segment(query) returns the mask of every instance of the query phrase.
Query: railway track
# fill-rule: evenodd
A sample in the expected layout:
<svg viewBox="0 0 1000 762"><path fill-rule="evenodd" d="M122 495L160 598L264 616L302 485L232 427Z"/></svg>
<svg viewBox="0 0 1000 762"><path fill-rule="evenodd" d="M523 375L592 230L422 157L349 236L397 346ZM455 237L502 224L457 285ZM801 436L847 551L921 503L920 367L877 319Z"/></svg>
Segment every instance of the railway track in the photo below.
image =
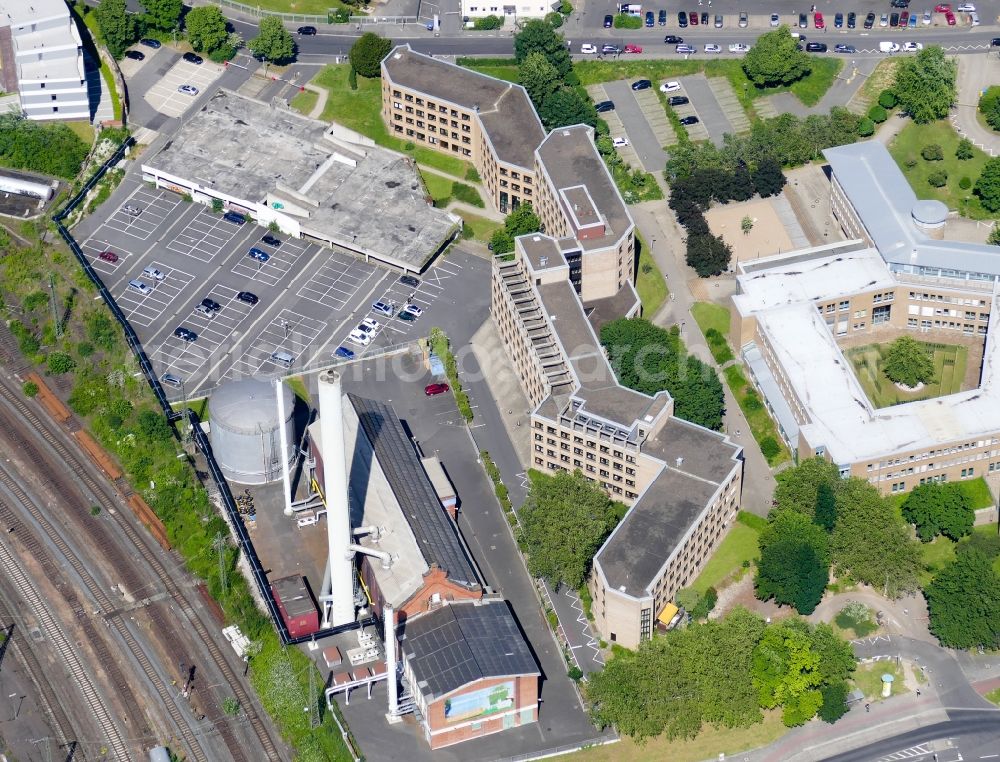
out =
<svg viewBox="0 0 1000 762"><path fill-rule="evenodd" d="M243 709L248 723L256 736L258 746L250 757L243 753L230 719L216 710L216 727L235 759L281 759L280 755L263 720L255 710L253 700L210 632L187 600L186 593L196 594L181 587L159 557L159 549L145 533L136 529L120 510L110 510L110 515L165 589L168 596L180 605L197 639L225 680L231 693ZM109 493L110 487L95 480L77 457L53 431L54 425L39 417L26 403L19 393L11 390L6 383L0 383L0 418L6 418L6 437L16 440L32 462L43 463L52 458L19 430L28 426L44 439L61 461L59 469L50 469L46 476L60 494L83 484L106 508L115 509L119 507ZM121 634L131 653L150 680L182 734L183 739L190 749L192 759L208 761L205 753L177 705L176 696L172 694L157 673L145 652L118 616L108 616L109 625ZM30 500L25 500L25 506L85 583L105 614L112 614L118 607L93 579L52 525ZM91 545L99 548L111 565L129 582L147 576L137 573L132 560L98 522L82 521L83 530L91 535ZM148 612L171 653L186 654L190 649L179 642L176 634L177 624L160 606L149 606ZM54 481L67 472L73 475L72 484L58 484Z"/></svg>

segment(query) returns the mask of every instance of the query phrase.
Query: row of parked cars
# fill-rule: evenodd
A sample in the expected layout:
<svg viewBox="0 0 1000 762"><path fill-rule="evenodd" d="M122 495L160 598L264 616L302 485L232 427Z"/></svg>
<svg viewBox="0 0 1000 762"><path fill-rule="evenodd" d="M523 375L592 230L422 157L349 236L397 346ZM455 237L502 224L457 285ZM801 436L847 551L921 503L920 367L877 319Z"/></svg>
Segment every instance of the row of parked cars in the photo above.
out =
<svg viewBox="0 0 1000 762"><path fill-rule="evenodd" d="M681 11L677 14L678 26L685 29L689 23L693 26L701 25L708 26L710 22L710 14L706 11L691 11L689 15L686 11ZM645 16L645 26L650 29L657 23L661 26L667 25L667 10L660 10L656 16L653 11L646 11ZM738 24L739 28L745 28L749 25L748 12L739 12ZM721 29L724 25L724 16L720 14L714 14L714 26ZM609 14L604 17L604 28L612 28L614 20L613 16Z"/></svg>

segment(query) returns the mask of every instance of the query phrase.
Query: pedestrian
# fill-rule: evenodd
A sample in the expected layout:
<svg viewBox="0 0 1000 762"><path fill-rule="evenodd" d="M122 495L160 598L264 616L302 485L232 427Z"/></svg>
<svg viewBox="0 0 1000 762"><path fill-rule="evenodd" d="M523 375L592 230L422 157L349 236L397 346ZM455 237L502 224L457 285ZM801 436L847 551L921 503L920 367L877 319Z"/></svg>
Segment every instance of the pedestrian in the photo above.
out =
<svg viewBox="0 0 1000 762"><path fill-rule="evenodd" d="M921 695L921 691L918 687L916 690L916 695L919 696Z"/></svg>
<svg viewBox="0 0 1000 762"><path fill-rule="evenodd" d="M868 703L865 704L866 713L870 713L870 704Z"/></svg>

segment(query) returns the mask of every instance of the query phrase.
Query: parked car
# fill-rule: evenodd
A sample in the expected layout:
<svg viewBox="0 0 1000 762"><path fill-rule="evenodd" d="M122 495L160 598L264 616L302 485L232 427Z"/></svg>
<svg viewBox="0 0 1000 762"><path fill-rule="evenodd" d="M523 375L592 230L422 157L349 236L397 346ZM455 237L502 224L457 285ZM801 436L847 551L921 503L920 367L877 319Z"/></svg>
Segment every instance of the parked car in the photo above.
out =
<svg viewBox="0 0 1000 762"><path fill-rule="evenodd" d="M141 208L131 205L126 204L122 207L122 211L123 211L128 215L134 217L140 216L142 212Z"/></svg>
<svg viewBox="0 0 1000 762"><path fill-rule="evenodd" d="M267 245L277 248L282 244L281 240L269 234L265 234L261 239L261 242Z"/></svg>
<svg viewBox="0 0 1000 762"><path fill-rule="evenodd" d="M911 12L908 23L908 27L912 29L916 27L918 23L918 16L916 12Z"/></svg>
<svg viewBox="0 0 1000 762"><path fill-rule="evenodd" d="M598 50L597 46L591 43L584 43L581 45L580 52L582 54L593 54L598 53L599 48Z"/></svg>
<svg viewBox="0 0 1000 762"><path fill-rule="evenodd" d="M419 279L413 276L409 275L403 275L399 277L399 282L410 287L414 288L418 287L420 283Z"/></svg>
<svg viewBox="0 0 1000 762"><path fill-rule="evenodd" d="M843 28L844 18L844 14L839 12L835 14L834 23L834 28L838 29Z"/></svg>
<svg viewBox="0 0 1000 762"><path fill-rule="evenodd" d="M371 311L388 317L392 317L394 310L392 304L381 301L377 301L371 305Z"/></svg>
<svg viewBox="0 0 1000 762"><path fill-rule="evenodd" d="M405 306L402 312L409 314L415 317L419 317L422 315L423 309L416 304L410 303Z"/></svg>
<svg viewBox="0 0 1000 762"><path fill-rule="evenodd" d="M116 253L109 251L103 251L98 254L98 258L104 261L111 263L116 263L119 261L119 257Z"/></svg>
<svg viewBox="0 0 1000 762"><path fill-rule="evenodd" d="M297 34L301 36L313 36L317 35L317 28L313 26L302 26L297 29Z"/></svg>
<svg viewBox="0 0 1000 762"><path fill-rule="evenodd" d="M358 325L358 329L373 335L377 333L381 327L381 324L376 320L372 318L366 318Z"/></svg>
<svg viewBox="0 0 1000 762"><path fill-rule="evenodd" d="M602 54L616 54L620 52L619 48L613 44L603 44L601 50Z"/></svg>
<svg viewBox="0 0 1000 762"><path fill-rule="evenodd" d="M958 12L972 13L977 11L975 4L970 3L963 3L958 6L956 10Z"/></svg>
<svg viewBox="0 0 1000 762"><path fill-rule="evenodd" d="M451 389L447 383L433 383L426 386L424 392L426 396L436 396L447 392Z"/></svg>
<svg viewBox="0 0 1000 762"><path fill-rule="evenodd" d="M734 43L730 44L728 49L730 53L743 53L747 52L750 48L750 46L744 43Z"/></svg>
<svg viewBox="0 0 1000 762"><path fill-rule="evenodd" d="M402 321L407 322L415 322L418 317L404 310L397 314L397 318Z"/></svg>
<svg viewBox="0 0 1000 762"><path fill-rule="evenodd" d="M604 18L603 24L604 28L612 28L613 24L613 15L607 14Z"/></svg>
<svg viewBox="0 0 1000 762"><path fill-rule="evenodd" d="M243 225L246 221L245 216L236 212L228 211L223 215L223 219L231 223L238 225Z"/></svg>
<svg viewBox="0 0 1000 762"><path fill-rule="evenodd" d="M822 53L827 52L827 45L823 43L813 42L808 42L805 47L805 51L809 52Z"/></svg>
<svg viewBox="0 0 1000 762"><path fill-rule="evenodd" d="M873 28L875 22L876 16L874 12L869 12L866 17L863 25L864 29L869 30Z"/></svg>
<svg viewBox="0 0 1000 762"><path fill-rule="evenodd" d="M879 19L879 26L884 28L888 26L889 18L889 13L882 13Z"/></svg>
<svg viewBox="0 0 1000 762"><path fill-rule="evenodd" d="M852 11L847 14L847 29L856 29L856 13Z"/></svg>
<svg viewBox="0 0 1000 762"><path fill-rule="evenodd" d="M778 27L780 24L780 15L777 13L772 13L770 17L770 27Z"/></svg>
<svg viewBox="0 0 1000 762"><path fill-rule="evenodd" d="M834 52L839 53L851 54L856 53L856 47L852 45L844 44L838 44L834 46Z"/></svg>
<svg viewBox="0 0 1000 762"><path fill-rule="evenodd" d="M645 15L645 26L648 28L652 28L655 24L655 14L651 11L647 11Z"/></svg>
<svg viewBox="0 0 1000 762"><path fill-rule="evenodd" d="M679 11L677 15L678 23L679 28L687 28L688 24L687 15L685 11Z"/></svg>
<svg viewBox="0 0 1000 762"><path fill-rule="evenodd" d="M194 96L198 95L199 91L197 87L187 84L185 84L178 87L178 92L189 95Z"/></svg>
<svg viewBox="0 0 1000 762"><path fill-rule="evenodd" d="M991 46L1000 46L1000 37L996 38L992 38L990 42Z"/></svg>
<svg viewBox="0 0 1000 762"><path fill-rule="evenodd" d="M950 3L943 3L935 6L934 8L934 12L939 13L947 13L952 11Z"/></svg>
<svg viewBox="0 0 1000 762"><path fill-rule="evenodd" d="M154 287L137 279L133 279L128 282L128 288L145 296L153 292Z"/></svg>
<svg viewBox="0 0 1000 762"><path fill-rule="evenodd" d="M720 14L716 14L714 18L714 28L722 28L724 24L724 17Z"/></svg>
<svg viewBox="0 0 1000 762"><path fill-rule="evenodd" d="M693 115L684 117L679 120L680 124L687 126L695 124L699 122L699 118Z"/></svg>
<svg viewBox="0 0 1000 762"><path fill-rule="evenodd" d="M355 352L343 346L339 346L334 352L334 356L338 358L349 360L355 358Z"/></svg>
<svg viewBox="0 0 1000 762"><path fill-rule="evenodd" d="M664 38L664 44L680 44L684 42L683 38L679 36L673 35L666 35Z"/></svg>
<svg viewBox="0 0 1000 762"><path fill-rule="evenodd" d="M641 46L633 44L626 44L624 51L626 53L636 54L640 54L643 52L643 48Z"/></svg>
<svg viewBox="0 0 1000 762"><path fill-rule="evenodd" d="M191 52L187 52L182 56L183 60L189 63L193 64L198 65L202 64L204 60L202 57Z"/></svg>
<svg viewBox="0 0 1000 762"><path fill-rule="evenodd" d="M194 311L200 314L209 319L213 319L215 317L215 313L203 304L198 304L194 309Z"/></svg>
<svg viewBox="0 0 1000 762"><path fill-rule="evenodd" d="M699 15L696 11L694 12L690 12L688 17L689 19L689 23L693 26L697 26L699 23Z"/></svg>
<svg viewBox="0 0 1000 762"><path fill-rule="evenodd" d="M259 297L251 292L245 291L241 291L236 295L236 299L251 306L256 305L259 301Z"/></svg>
<svg viewBox="0 0 1000 762"><path fill-rule="evenodd" d="M131 60L141 61L145 59L145 55L140 51L133 50L125 51L124 57Z"/></svg>
<svg viewBox="0 0 1000 762"><path fill-rule="evenodd" d="M168 385L174 388L181 388L183 384L183 380L179 377L169 372L163 374L160 378L161 383Z"/></svg>
<svg viewBox="0 0 1000 762"><path fill-rule="evenodd" d="M902 29L902 27L907 27L909 22L909 14L907 11L903 11L900 15L899 20L899 25Z"/></svg>
<svg viewBox="0 0 1000 762"><path fill-rule="evenodd" d="M931 11L925 11L922 17L922 22L924 26L932 24L932 15Z"/></svg>
<svg viewBox="0 0 1000 762"><path fill-rule="evenodd" d="M647 79L641 79L636 81L631 84L631 89L634 91L639 91L652 88L652 82Z"/></svg>
<svg viewBox="0 0 1000 762"><path fill-rule="evenodd" d="M689 104L689 98L685 96L670 96L667 101L670 106L676 106Z"/></svg>
<svg viewBox="0 0 1000 762"><path fill-rule="evenodd" d="M659 88L660 92L666 93L677 92L681 90L681 86L679 81L667 81L662 84Z"/></svg>
<svg viewBox="0 0 1000 762"><path fill-rule="evenodd" d="M898 27L899 23L900 13L893 12L890 16L890 22L889 24L892 29Z"/></svg>
<svg viewBox="0 0 1000 762"><path fill-rule="evenodd" d="M195 332L183 326L180 326L174 329L173 335L187 342L192 342L196 341L198 337Z"/></svg>
<svg viewBox="0 0 1000 762"><path fill-rule="evenodd" d="M348 336L348 340L349 342L359 346L366 347L371 343L371 335L357 329L353 329Z"/></svg>
<svg viewBox="0 0 1000 762"><path fill-rule="evenodd" d="M616 137L612 139L613 147L623 147L631 145L626 137Z"/></svg>
<svg viewBox="0 0 1000 762"><path fill-rule="evenodd" d="M825 23L824 18L822 13L816 12L818 13L814 13L814 27L817 29L825 29Z"/></svg>
<svg viewBox="0 0 1000 762"><path fill-rule="evenodd" d="M957 23L955 14L949 11L950 12L945 13L945 17L946 21L949 26L953 26Z"/></svg>
<svg viewBox="0 0 1000 762"><path fill-rule="evenodd" d="M595 104L595 110L599 113L604 113L609 112L615 110L615 106L613 102L609 100L605 100L607 101L602 101Z"/></svg>
<svg viewBox="0 0 1000 762"><path fill-rule="evenodd" d="M746 28L748 25L748 14L746 11L742 11L739 15L738 27L742 28Z"/></svg>
<svg viewBox="0 0 1000 762"><path fill-rule="evenodd" d="M152 49L158 49L163 45L160 41L153 39L148 38L144 38L139 41L140 45L141 44Z"/></svg>
<svg viewBox="0 0 1000 762"><path fill-rule="evenodd" d="M675 47L675 52L679 54L692 54L696 52L694 46L687 44L680 44Z"/></svg>
<svg viewBox="0 0 1000 762"><path fill-rule="evenodd" d="M703 48L705 53L721 53L722 49L720 45L716 44L705 44Z"/></svg>
<svg viewBox="0 0 1000 762"><path fill-rule="evenodd" d="M700 22L702 26L708 26L709 22L709 15L707 11L700 13Z"/></svg>
<svg viewBox="0 0 1000 762"><path fill-rule="evenodd" d="M803 29L808 27L808 21L806 13L799 13L798 20L798 27Z"/></svg>
<svg viewBox="0 0 1000 762"><path fill-rule="evenodd" d="M221 305L213 299L209 298L204 298L200 304L213 312L217 312L221 310Z"/></svg>
<svg viewBox="0 0 1000 762"><path fill-rule="evenodd" d="M924 47L922 43L914 42L904 42L901 47L902 52L917 52L921 51Z"/></svg>
<svg viewBox="0 0 1000 762"><path fill-rule="evenodd" d="M894 42L888 41L883 41L879 43L879 48L880 52L885 53L893 53L898 52L900 48L899 44Z"/></svg>
<svg viewBox="0 0 1000 762"><path fill-rule="evenodd" d="M142 274L155 280L160 281L164 280L165 276L163 272L156 268L152 266L148 266L144 268Z"/></svg>
<svg viewBox="0 0 1000 762"><path fill-rule="evenodd" d="M248 250L247 256L262 263L266 263L270 258L269 254L258 248L253 247Z"/></svg>
<svg viewBox="0 0 1000 762"><path fill-rule="evenodd" d="M981 22L979 17L977 13L973 11L969 13L969 21L971 26L979 26Z"/></svg>
<svg viewBox="0 0 1000 762"><path fill-rule="evenodd" d="M665 26L667 22L667 10L660 10L658 14L658 24L661 26Z"/></svg>

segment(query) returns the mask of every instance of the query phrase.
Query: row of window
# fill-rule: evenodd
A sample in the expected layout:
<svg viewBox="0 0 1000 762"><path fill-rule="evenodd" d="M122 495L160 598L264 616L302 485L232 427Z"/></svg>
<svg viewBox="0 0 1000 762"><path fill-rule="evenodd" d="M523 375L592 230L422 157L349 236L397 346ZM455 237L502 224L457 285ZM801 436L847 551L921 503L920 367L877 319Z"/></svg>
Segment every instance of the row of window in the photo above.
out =
<svg viewBox="0 0 1000 762"><path fill-rule="evenodd" d="M453 117L460 117L464 121L470 121L470 114L461 113L454 108L450 109L446 106L437 104L429 99L426 103L426 107L431 110L436 109L439 113L449 114ZM411 94L407 94L404 96L400 90L393 90L393 97L398 98L402 98L407 102L414 102L419 106L425 106L424 98L416 97Z"/></svg>
<svg viewBox="0 0 1000 762"><path fill-rule="evenodd" d="M416 139L434 145L438 145L443 149L449 149L449 142L442 140L439 141L437 137L432 136L429 138L411 128L405 128L405 136ZM459 143L450 143L450 149L455 153L460 153L465 156L471 156L471 149L462 147ZM404 133L404 127L400 124L393 124L395 133Z"/></svg>
<svg viewBox="0 0 1000 762"><path fill-rule="evenodd" d="M943 473L937 475L921 478L918 484L923 485L929 483L942 483L947 481L947 474ZM975 467L969 467L960 470L960 479L967 479L975 477ZM896 482L891 485L891 493L906 492L906 481ZM990 464L992 472L994 465L1000 466L1000 464Z"/></svg>
<svg viewBox="0 0 1000 762"><path fill-rule="evenodd" d="M638 494L632 490L624 489L616 484L600 481L584 474L589 481L600 484L602 488L617 495L624 495L627 499L632 500L637 498ZM535 456L534 461L535 465L541 467L545 467L552 471L568 471L569 469L562 465L553 461L547 461L540 457Z"/></svg>
<svg viewBox="0 0 1000 762"><path fill-rule="evenodd" d="M927 330L932 328L957 330L961 329L964 334L969 335L977 334L985 336L988 332L988 326L982 325L978 326L968 323L959 323L955 321L933 320L919 320L919 328ZM918 328L918 322L916 318L908 318L907 326L911 328Z"/></svg>
<svg viewBox="0 0 1000 762"><path fill-rule="evenodd" d="M879 470L930 457L930 458L950 455L986 446L991 444L996 445L1000 440L994 438L988 441L984 440L980 441L964 443L945 448L925 452L918 455L911 455L906 458L897 458L880 462L876 465ZM867 471L870 472L876 467L875 464L867 464Z"/></svg>
<svg viewBox="0 0 1000 762"><path fill-rule="evenodd" d="M952 297L947 297L942 294L922 293L910 291L909 296L910 300L925 301L931 301L946 302L968 306L982 307L986 307L987 303L986 300L974 298Z"/></svg>

